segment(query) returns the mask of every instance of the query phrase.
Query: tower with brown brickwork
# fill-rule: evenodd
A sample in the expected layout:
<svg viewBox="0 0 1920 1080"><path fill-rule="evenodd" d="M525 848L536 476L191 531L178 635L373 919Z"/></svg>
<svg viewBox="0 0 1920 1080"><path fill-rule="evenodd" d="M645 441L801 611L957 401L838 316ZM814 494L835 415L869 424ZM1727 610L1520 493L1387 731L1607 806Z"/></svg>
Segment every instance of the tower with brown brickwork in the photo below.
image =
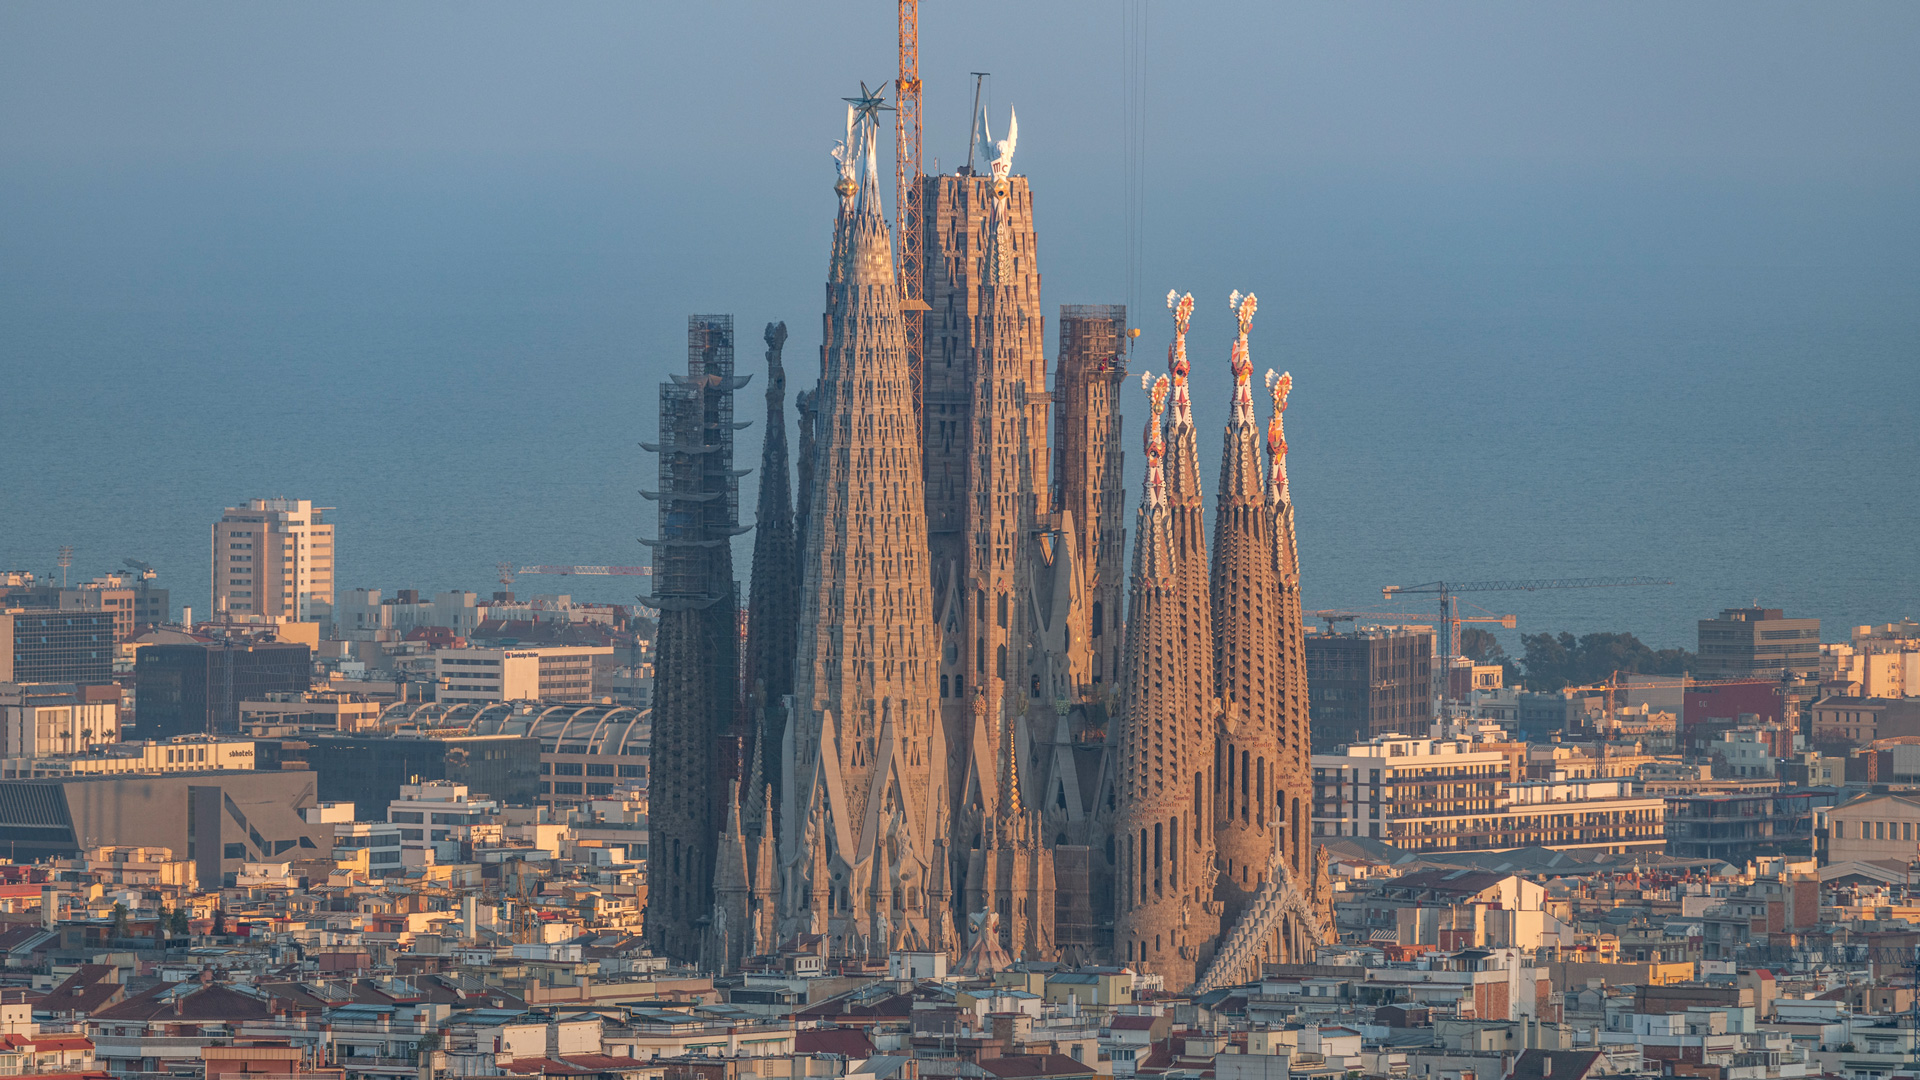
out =
<svg viewBox="0 0 1920 1080"><path fill-rule="evenodd" d="M1266 470L1261 459L1261 427L1255 418L1247 330L1256 306L1256 298L1235 293L1233 307L1240 328L1231 351L1232 393L1216 506L1210 585L1216 640L1213 668L1224 710L1215 773L1214 804L1221 875L1217 892L1229 920L1238 916L1266 874L1276 836L1272 827L1280 805L1278 780L1292 687L1283 668L1284 617L1273 533L1275 523L1266 498Z"/></svg>
<svg viewBox="0 0 1920 1080"><path fill-rule="evenodd" d="M1017 272L1019 250L1014 240L1010 172L1017 136L1017 118L990 163L986 242L981 258L968 417L971 427L965 531L964 591L949 590L944 600L951 610L970 606L973 665L967 693L969 754L958 823L970 842L963 894L967 911L995 910L1001 915L994 926L1008 955L1018 959L1053 959L1054 879L1052 852L1041 832L1038 814L1022 797L1030 766L1029 703L1039 699L1037 680L1029 682L1029 641L1033 622L1031 549L1038 510L1029 427L1030 328L1024 325L1032 298L1025 290L1038 276Z"/></svg>
<svg viewBox="0 0 1920 1080"><path fill-rule="evenodd" d="M1146 442L1148 479L1137 518L1129 603L1124 714L1117 736L1117 761L1115 958L1161 975L1170 987L1187 987L1214 953L1222 912L1214 896L1215 863L1214 826L1210 800L1219 708L1213 687L1212 638L1198 472L1187 379L1185 336L1193 305L1190 295L1175 302L1175 339L1170 355L1170 375L1153 382Z"/></svg>
<svg viewBox="0 0 1920 1080"><path fill-rule="evenodd" d="M941 638L941 715L953 754L948 767L955 874L961 877L997 796L996 730L1011 687L1024 707L1031 665L1018 625L1027 594L1013 580L1025 573L1025 551L1041 518L1050 510L1047 377L1032 191L1026 178L1010 173L1014 130L1008 129L1008 162L922 179L924 334L921 413L931 577ZM986 148L998 153L983 116L978 119ZM1017 758L1027 768L1030 750L1022 739ZM1013 712L1024 724L1024 708Z"/></svg>
<svg viewBox="0 0 1920 1080"><path fill-rule="evenodd" d="M1090 646L1092 684L1110 686L1120 663L1126 589L1122 419L1118 398L1127 372L1127 311L1121 305L1063 305L1060 310L1055 399L1056 427L1054 452L1056 505L1073 522L1076 560L1082 568L1088 597L1074 630Z"/></svg>
<svg viewBox="0 0 1920 1080"><path fill-rule="evenodd" d="M782 935L819 934L833 955L875 957L895 948L949 948L945 862L946 750L936 691L938 641L933 622L922 470L889 233L874 156L876 99L863 95L839 155L841 208L835 228L823 328L822 371L812 404L817 416L793 700L785 737L780 856Z"/></svg>

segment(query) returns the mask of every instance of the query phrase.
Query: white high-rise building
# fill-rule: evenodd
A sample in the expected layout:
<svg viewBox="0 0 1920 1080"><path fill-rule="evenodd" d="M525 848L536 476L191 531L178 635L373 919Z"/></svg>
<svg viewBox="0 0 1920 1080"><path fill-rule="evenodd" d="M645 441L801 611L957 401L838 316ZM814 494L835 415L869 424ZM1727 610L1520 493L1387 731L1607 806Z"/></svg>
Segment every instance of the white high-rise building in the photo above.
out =
<svg viewBox="0 0 1920 1080"><path fill-rule="evenodd" d="M315 507L308 500L278 499L252 499L242 507L229 507L212 528L213 611L237 615L279 617L306 622L332 607L334 592L334 526L322 522L323 507Z"/></svg>

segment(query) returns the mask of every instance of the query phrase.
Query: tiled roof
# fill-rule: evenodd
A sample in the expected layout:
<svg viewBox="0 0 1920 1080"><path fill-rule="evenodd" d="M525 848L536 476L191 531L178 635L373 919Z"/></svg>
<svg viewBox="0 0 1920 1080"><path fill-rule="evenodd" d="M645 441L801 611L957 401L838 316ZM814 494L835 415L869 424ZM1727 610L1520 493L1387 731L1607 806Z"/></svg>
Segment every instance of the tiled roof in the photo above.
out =
<svg viewBox="0 0 1920 1080"><path fill-rule="evenodd" d="M190 984L161 984L134 997L124 1000L93 1013L93 1019L144 1021L157 1018L171 1020L227 1021L251 1019L269 1019L272 1015L267 1000L218 984L195 987Z"/></svg>
<svg viewBox="0 0 1920 1080"><path fill-rule="evenodd" d="M874 1055L875 1049L864 1033L855 1029L841 1028L803 1030L796 1032L794 1047L796 1053L808 1054L821 1053L834 1054L850 1058L866 1058Z"/></svg>
<svg viewBox="0 0 1920 1080"><path fill-rule="evenodd" d="M1002 1080L1021 1080L1027 1078L1092 1076L1097 1071L1087 1064L1064 1055L1052 1054L1029 1054L997 1057L981 1062L982 1067Z"/></svg>

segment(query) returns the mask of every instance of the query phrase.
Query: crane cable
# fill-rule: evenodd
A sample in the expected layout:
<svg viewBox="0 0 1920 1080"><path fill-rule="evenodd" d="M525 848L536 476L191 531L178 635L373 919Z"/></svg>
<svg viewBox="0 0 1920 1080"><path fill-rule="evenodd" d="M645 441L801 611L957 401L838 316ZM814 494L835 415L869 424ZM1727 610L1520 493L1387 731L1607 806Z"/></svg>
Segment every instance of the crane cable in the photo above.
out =
<svg viewBox="0 0 1920 1080"><path fill-rule="evenodd" d="M1123 212L1125 219L1125 297L1131 324L1137 326L1144 317L1139 305L1144 251L1144 215L1147 142L1145 122L1148 0L1121 0L1123 96Z"/></svg>

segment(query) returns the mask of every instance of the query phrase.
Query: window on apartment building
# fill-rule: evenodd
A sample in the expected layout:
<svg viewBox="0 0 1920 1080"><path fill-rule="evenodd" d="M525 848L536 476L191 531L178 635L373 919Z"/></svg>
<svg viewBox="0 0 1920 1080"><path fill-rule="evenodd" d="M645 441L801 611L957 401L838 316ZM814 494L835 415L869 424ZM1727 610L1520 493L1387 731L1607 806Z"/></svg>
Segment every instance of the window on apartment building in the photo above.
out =
<svg viewBox="0 0 1920 1080"><path fill-rule="evenodd" d="M420 829L401 829L400 836L403 841L407 840L420 841L424 839L424 830Z"/></svg>
<svg viewBox="0 0 1920 1080"><path fill-rule="evenodd" d="M591 763L586 766L585 773L589 776L597 776L610 777L615 775L615 767L611 764L603 764Z"/></svg>
<svg viewBox="0 0 1920 1080"><path fill-rule="evenodd" d="M580 763L560 762L554 764L553 769L554 775L567 776L581 776L584 768Z"/></svg>
<svg viewBox="0 0 1920 1080"><path fill-rule="evenodd" d="M618 775L623 778L644 778L645 771L643 766L622 764L618 768Z"/></svg>
<svg viewBox="0 0 1920 1080"><path fill-rule="evenodd" d="M581 784L577 782L560 782L556 781L553 785L553 793L557 795L581 795Z"/></svg>
<svg viewBox="0 0 1920 1080"><path fill-rule="evenodd" d="M390 811L390 818L393 823L420 824L424 823L424 812Z"/></svg>
<svg viewBox="0 0 1920 1080"><path fill-rule="evenodd" d="M615 785L608 783L590 783L586 785L588 795L602 796L611 794Z"/></svg>

